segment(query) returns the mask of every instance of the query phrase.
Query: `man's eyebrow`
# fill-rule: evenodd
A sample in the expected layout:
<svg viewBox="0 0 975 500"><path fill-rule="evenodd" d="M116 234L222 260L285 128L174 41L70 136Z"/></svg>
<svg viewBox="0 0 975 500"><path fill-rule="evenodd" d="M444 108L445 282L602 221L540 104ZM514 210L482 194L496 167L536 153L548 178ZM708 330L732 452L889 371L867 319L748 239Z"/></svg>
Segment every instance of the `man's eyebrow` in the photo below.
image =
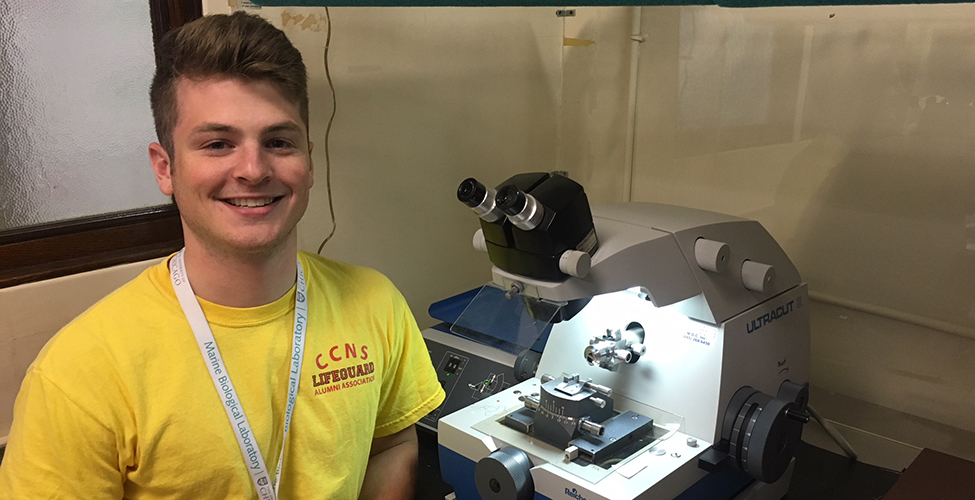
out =
<svg viewBox="0 0 975 500"><path fill-rule="evenodd" d="M304 130L299 125L292 121L285 121L266 127L263 131L264 134L271 134L281 132L291 132L300 133Z"/></svg>
<svg viewBox="0 0 975 500"><path fill-rule="evenodd" d="M194 128L191 133L193 134L213 132L236 132L239 130L232 126L224 124L216 123L204 123Z"/></svg>

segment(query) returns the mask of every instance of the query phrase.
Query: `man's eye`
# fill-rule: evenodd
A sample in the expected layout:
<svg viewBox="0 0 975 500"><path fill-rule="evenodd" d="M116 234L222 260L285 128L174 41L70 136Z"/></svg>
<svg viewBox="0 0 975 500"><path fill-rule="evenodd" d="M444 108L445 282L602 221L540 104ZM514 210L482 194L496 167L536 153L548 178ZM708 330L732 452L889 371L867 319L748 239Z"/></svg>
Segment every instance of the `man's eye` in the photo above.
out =
<svg viewBox="0 0 975 500"><path fill-rule="evenodd" d="M267 142L268 147L275 149L288 148L292 147L292 144L290 142L283 139L273 139Z"/></svg>
<svg viewBox="0 0 975 500"><path fill-rule="evenodd" d="M230 146L226 142L222 141L214 141L206 144L205 147L206 149L215 150L221 150L226 149Z"/></svg>

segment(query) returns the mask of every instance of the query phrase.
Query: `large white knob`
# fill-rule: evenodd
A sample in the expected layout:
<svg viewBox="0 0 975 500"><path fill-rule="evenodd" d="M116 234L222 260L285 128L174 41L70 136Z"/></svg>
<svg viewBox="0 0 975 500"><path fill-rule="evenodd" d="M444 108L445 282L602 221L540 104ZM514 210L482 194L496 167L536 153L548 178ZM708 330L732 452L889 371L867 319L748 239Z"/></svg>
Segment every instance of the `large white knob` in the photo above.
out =
<svg viewBox="0 0 975 500"><path fill-rule="evenodd" d="M730 259L730 248L727 244L702 238L698 238L695 243L695 257L697 262L701 268L707 271L718 273L724 272Z"/></svg>
<svg viewBox="0 0 975 500"><path fill-rule="evenodd" d="M580 278L585 278L589 273L591 265L591 257L588 253L575 250L567 250L560 256L559 263L559 267L561 271L568 275Z"/></svg>
<svg viewBox="0 0 975 500"><path fill-rule="evenodd" d="M482 229L478 229L474 235L473 240L473 247L477 250L481 252L487 252L486 241Z"/></svg>
<svg viewBox="0 0 975 500"><path fill-rule="evenodd" d="M750 290L761 293L765 293L770 291L774 283L775 275L775 270L773 266L768 265L748 260L742 263L741 271L742 281L745 287Z"/></svg>

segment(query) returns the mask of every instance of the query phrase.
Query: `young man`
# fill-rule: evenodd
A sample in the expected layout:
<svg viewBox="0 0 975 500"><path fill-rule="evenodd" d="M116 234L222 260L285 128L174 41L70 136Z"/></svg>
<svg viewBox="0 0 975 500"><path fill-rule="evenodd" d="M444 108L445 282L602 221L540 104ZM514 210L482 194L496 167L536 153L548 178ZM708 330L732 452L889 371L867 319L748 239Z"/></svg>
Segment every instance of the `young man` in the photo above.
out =
<svg viewBox="0 0 975 500"><path fill-rule="evenodd" d="M330 498L412 498L417 449L413 423L440 404L444 396L411 313L398 291L377 272L298 252L295 228L306 208L313 180L305 66L285 35L260 18L239 13L203 18L169 34L160 44L151 95L159 142L149 146L149 157L162 193L173 196L181 213L186 248L114 292L59 332L32 363L17 399L7 451L0 470L0 498Z"/></svg>

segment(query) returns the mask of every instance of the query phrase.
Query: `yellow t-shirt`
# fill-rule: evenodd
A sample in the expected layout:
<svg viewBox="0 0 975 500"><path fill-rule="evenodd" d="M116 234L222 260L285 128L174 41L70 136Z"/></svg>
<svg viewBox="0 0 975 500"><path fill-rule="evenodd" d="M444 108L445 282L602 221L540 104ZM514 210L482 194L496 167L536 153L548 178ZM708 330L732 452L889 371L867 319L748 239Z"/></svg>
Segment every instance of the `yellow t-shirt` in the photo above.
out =
<svg viewBox="0 0 975 500"><path fill-rule="evenodd" d="M193 335L172 288L166 261L149 269L70 323L47 344L29 369L15 404L15 416L0 474L0 498L119 498L146 499L257 498L238 443ZM310 306L303 366L285 456L279 498L355 499L358 495L365 472L372 439L402 431L439 405L444 397L421 336L404 299L389 281L378 272L301 253ZM282 298L265 306L241 309L200 301L270 473L275 470L281 446L292 343L295 288Z"/></svg>

